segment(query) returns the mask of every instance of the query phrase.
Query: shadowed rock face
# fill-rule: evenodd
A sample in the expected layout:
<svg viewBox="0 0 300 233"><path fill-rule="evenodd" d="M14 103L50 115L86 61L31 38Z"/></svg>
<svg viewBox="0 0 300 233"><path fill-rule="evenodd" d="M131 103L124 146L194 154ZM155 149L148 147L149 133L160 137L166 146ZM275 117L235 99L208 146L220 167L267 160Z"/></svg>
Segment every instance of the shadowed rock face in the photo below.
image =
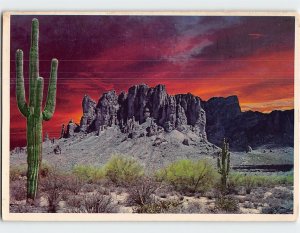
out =
<svg viewBox="0 0 300 233"><path fill-rule="evenodd" d="M96 114L95 110L96 104L96 102L91 99L88 95L85 95L82 102L83 115L80 122L80 129L81 131L85 131L87 130L87 126L91 124L95 118Z"/></svg>
<svg viewBox="0 0 300 233"><path fill-rule="evenodd" d="M208 141L212 143L220 146L220 143L224 137L229 140L231 149L244 151L249 147L247 146L255 147L268 144L275 146L293 146L294 138L294 110L280 111L276 110L268 114L253 111L241 112L239 102L237 96L229 96L231 97L224 98L220 97L211 99L206 102L202 102L207 116L206 132Z"/></svg>
<svg viewBox="0 0 300 233"><path fill-rule="evenodd" d="M238 96L230 96L226 98L220 97L216 97L212 98L207 101L202 101L200 98L189 93L185 94L169 95L166 91L165 86L160 84L154 87L149 87L144 84L131 86L127 93L123 91L118 95L114 90L103 94L97 103L85 94L82 102L83 114L79 127L72 122L67 125L67 130L64 137L71 137L77 132L100 132L111 126L118 126L121 132L127 134L129 138L138 138L138 137L159 135L163 131L171 133L175 129L186 134L190 131L199 136L199 140L208 141L216 145L220 146L224 138L229 139L231 150L242 151L246 151L249 147L253 148L264 145L277 146L293 146L294 136L294 110L280 111L274 111L268 114L250 111L242 112L239 103Z"/></svg>
<svg viewBox="0 0 300 233"><path fill-rule="evenodd" d="M144 84L140 85L136 85L129 88L128 93L121 92L118 96L115 91L110 91L102 95L97 104L87 96L84 97L82 105L83 107L83 115L81 119L80 127L81 131L87 132L98 131L109 126L118 125L127 133L133 126L128 126L136 124L140 125L144 123L147 119L151 119L152 124L156 124L158 127L162 127L166 132L170 132L175 129L181 131L188 128L197 133L202 138L206 141L206 133L205 129L206 121L206 117L205 112L201 106L201 99L189 93L187 94L181 94L173 96L168 94L164 85L157 85L156 87L152 88Z"/></svg>

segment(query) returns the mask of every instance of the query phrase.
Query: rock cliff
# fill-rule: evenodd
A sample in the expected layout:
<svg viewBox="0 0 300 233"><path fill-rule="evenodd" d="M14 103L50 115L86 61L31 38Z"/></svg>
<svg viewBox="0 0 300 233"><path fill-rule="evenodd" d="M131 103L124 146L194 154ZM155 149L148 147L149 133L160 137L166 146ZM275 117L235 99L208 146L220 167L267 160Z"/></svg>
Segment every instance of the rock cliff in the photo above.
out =
<svg viewBox="0 0 300 233"><path fill-rule="evenodd" d="M83 115L79 125L75 130L74 127L67 127L66 138L74 132L95 132L99 133L108 127L115 126L119 126L122 132L128 134L129 138L138 137L142 135L153 135L162 131L169 132L175 129L179 131L185 131L189 130L194 132L202 139L206 142L206 133L205 129L206 121L206 117L205 112L202 107L200 98L189 93L187 94L169 95L164 85L158 85L154 87L149 87L143 83L129 88L128 93L123 91L119 95L113 90L103 94L97 103L85 94L82 103ZM68 128L72 128L72 132L68 132Z"/></svg>
<svg viewBox="0 0 300 233"><path fill-rule="evenodd" d="M255 112L251 111L241 112L239 102L237 96L232 96L225 98L220 97L216 98L212 98L205 102L203 101L203 107L206 112L207 120L206 129L208 141L216 145L220 145L220 143L224 137L229 140L231 149L241 151L246 151L249 146L253 148L264 145L277 146L293 146L294 138L294 110L279 111L277 110L267 113Z"/></svg>
<svg viewBox="0 0 300 233"><path fill-rule="evenodd" d="M83 114L81 118L80 125L75 124L72 120L63 130L62 136L66 138L74 136L78 132L90 133L94 132L99 135L109 127L116 127L130 139L158 135L164 132L169 133L176 130L187 135L190 131L199 137L199 140L220 146L224 138L229 139L231 150L243 151L264 145L277 146L293 146L294 134L294 110L280 111L274 111L270 113L253 112L253 111L242 112L240 106L239 101L237 96L221 97L214 97L204 102L200 98L189 93L185 94L169 95L166 90L165 86L160 84L154 87L150 87L144 84L129 87L128 92L123 91L118 95L114 90L104 93L97 102L93 100L87 95L84 96L82 103Z"/></svg>

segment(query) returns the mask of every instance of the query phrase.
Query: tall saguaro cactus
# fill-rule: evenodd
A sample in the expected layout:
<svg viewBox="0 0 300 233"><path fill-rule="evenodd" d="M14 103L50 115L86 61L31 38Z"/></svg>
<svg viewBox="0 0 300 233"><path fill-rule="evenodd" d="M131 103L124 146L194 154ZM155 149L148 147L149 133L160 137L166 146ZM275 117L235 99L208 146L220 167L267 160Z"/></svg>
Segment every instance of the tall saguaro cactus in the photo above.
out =
<svg viewBox="0 0 300 233"><path fill-rule="evenodd" d="M222 151L219 156L217 162L218 172L221 176L221 183L222 191L225 191L227 187L227 182L229 174L230 168L230 158L229 147L229 143L227 143L224 137L223 148L222 146Z"/></svg>
<svg viewBox="0 0 300 233"><path fill-rule="evenodd" d="M23 51L19 49L16 52L16 95L18 108L23 116L27 118L27 162L28 166L27 175L27 199L35 199L38 187L39 172L42 159L42 121L45 120L47 121L51 119L55 111L56 99L56 89L57 77L58 59L52 59L51 66L50 80L48 88L48 93L45 107L43 111L42 109L44 82L43 78L39 76L39 53L38 51L39 23L37 19L32 19L31 43L29 63L29 103L27 103L25 93L23 69Z"/></svg>

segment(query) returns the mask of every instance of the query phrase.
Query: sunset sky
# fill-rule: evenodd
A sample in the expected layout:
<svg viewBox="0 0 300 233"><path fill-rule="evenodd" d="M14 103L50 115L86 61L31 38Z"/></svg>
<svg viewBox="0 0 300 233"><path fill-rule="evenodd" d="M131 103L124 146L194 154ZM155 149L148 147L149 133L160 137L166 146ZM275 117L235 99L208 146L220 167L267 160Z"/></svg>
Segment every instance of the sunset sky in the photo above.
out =
<svg viewBox="0 0 300 233"><path fill-rule="evenodd" d="M57 105L54 117L48 122L44 122L44 132L48 132L51 137L59 135L62 123L67 123L72 117L78 123L82 114L81 103L84 93L89 95L97 101L103 92L114 89L118 92L126 90L133 85L143 83L153 86L160 83L165 84L168 92L172 94L189 92L205 100L215 96L222 96L237 95L243 111L250 110L269 112L276 109L292 109L294 104L294 17L219 17L209 16L203 17L179 16L11 16L11 97L10 124L11 148L25 145L26 120L21 115L16 107L15 86L15 51L20 48L24 51L24 65L26 92L28 97L28 66L31 20L35 17L39 19L40 25L40 76L44 77L46 85L44 95L45 99L49 78L50 62L53 57L59 59L58 76Z"/></svg>

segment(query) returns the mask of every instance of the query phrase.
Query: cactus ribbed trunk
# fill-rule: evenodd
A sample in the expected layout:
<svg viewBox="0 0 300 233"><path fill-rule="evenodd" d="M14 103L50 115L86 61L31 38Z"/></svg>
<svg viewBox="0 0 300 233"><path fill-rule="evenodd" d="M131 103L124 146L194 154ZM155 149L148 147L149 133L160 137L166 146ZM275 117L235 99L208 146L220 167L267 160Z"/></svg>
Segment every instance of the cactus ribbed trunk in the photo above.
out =
<svg viewBox="0 0 300 233"><path fill-rule="evenodd" d="M44 84L43 78L39 76L38 42L39 30L39 23L37 19L33 19L32 24L31 39L29 77L30 82L29 89L29 104L26 102L23 69L23 50L17 50L16 55L16 94L18 107L22 115L27 118L27 162L28 166L27 175L27 199L35 199L37 193L38 187L39 172L40 170L42 158L42 121L51 119L54 113L56 101L56 93L57 71L58 62L57 59L52 59L51 68L50 79L45 109L42 111L43 94Z"/></svg>
<svg viewBox="0 0 300 233"><path fill-rule="evenodd" d="M27 161L28 166L27 175L27 197L31 199L34 199L36 195L37 187L38 183L39 173L42 157L42 118L39 116L37 117L33 115L30 115L27 120L27 154L28 152Z"/></svg>

